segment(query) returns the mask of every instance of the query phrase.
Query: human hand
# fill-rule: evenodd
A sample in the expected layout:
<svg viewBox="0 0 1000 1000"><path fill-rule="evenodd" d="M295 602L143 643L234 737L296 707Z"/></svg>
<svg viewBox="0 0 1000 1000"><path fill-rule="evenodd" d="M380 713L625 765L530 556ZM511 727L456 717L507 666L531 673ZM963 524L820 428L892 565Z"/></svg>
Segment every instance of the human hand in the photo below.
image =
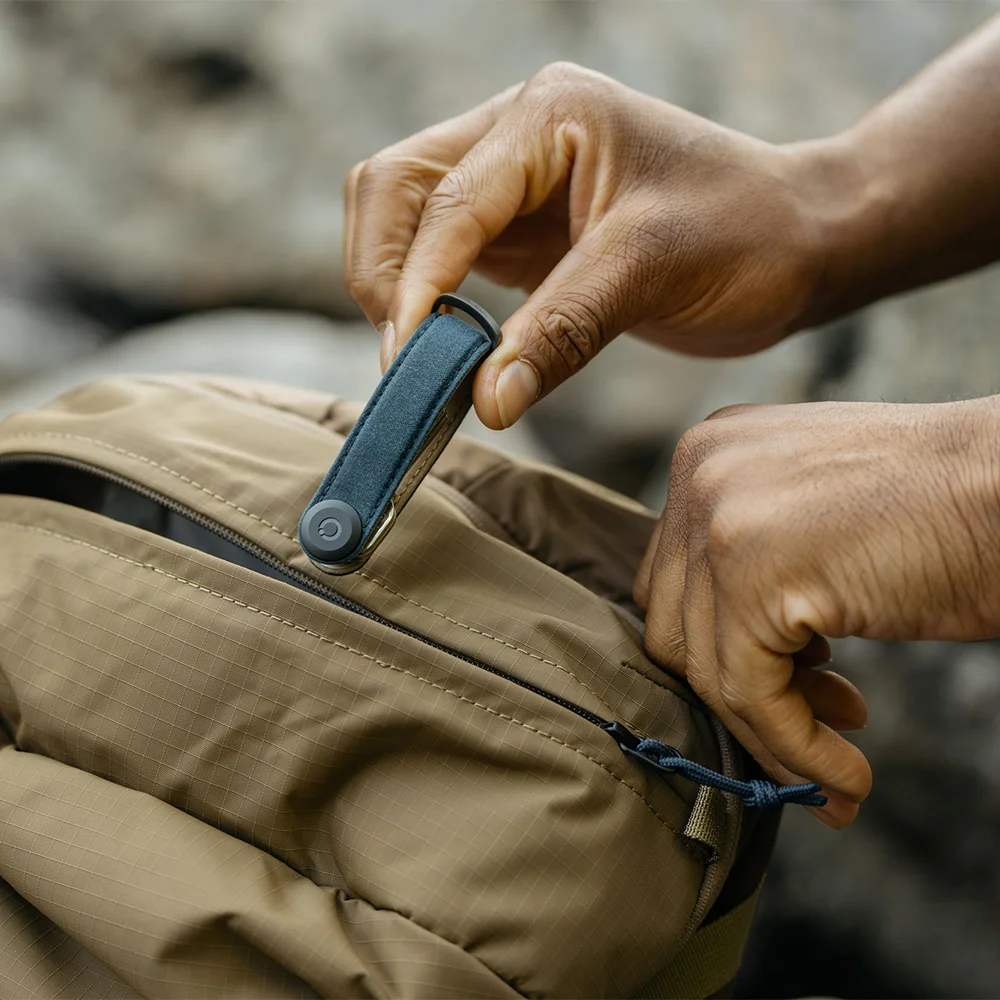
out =
<svg viewBox="0 0 1000 1000"><path fill-rule="evenodd" d="M840 162L817 144L777 147L722 127L574 65L556 64L472 111L413 136L354 167L346 184L345 270L350 291L374 325L386 324L383 367L424 317L439 293L456 289L473 267L500 283L533 293L503 326L503 343L479 369L473 399L482 422L495 429L512 424L531 403L588 362L610 340L627 328L655 342L690 354L726 356L755 352L803 325L826 267L826 243L845 184Z"/></svg>
<svg viewBox="0 0 1000 1000"><path fill-rule="evenodd" d="M1000 479L996 449L998 405L993 398L946 404L821 403L726 408L684 434L674 455L667 506L635 581L635 598L646 611L646 646L651 658L684 677L770 774L780 782L818 781L830 799L826 807L812 810L827 824L840 828L852 821L871 786L871 771L863 754L835 731L860 728L866 721L866 707L859 690L837 673L814 669L830 659L826 638L854 635L878 639L974 640L1000 636Z"/></svg>

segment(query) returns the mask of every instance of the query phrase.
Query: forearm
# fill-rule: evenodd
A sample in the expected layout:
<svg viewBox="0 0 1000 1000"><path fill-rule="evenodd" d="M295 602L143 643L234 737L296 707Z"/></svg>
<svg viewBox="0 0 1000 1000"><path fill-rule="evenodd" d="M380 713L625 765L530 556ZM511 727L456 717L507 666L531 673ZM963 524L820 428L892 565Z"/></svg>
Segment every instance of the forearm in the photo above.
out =
<svg viewBox="0 0 1000 1000"><path fill-rule="evenodd" d="M880 298L969 271L1000 257L1000 20L995 18L923 71L846 132L831 139L801 146L816 178L835 193L824 213L825 249L822 279L807 322L813 323L835 317Z"/></svg>

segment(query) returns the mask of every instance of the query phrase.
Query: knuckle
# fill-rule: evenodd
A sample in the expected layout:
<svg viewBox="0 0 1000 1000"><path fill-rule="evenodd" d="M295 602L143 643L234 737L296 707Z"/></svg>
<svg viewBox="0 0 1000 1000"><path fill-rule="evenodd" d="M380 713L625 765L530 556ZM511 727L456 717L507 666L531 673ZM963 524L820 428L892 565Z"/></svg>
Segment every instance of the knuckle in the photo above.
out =
<svg viewBox="0 0 1000 1000"><path fill-rule="evenodd" d="M386 200L395 201L405 192L419 173L406 158L395 154L391 147L358 164L353 168L355 197L361 203L370 205L375 211L384 210Z"/></svg>
<svg viewBox="0 0 1000 1000"><path fill-rule="evenodd" d="M726 453L715 453L695 470L690 487L691 502L699 512L704 534L705 555L712 570L717 571L725 565L742 567L741 573L745 574L749 564L744 564L745 558L754 551L759 525L751 503L742 501L739 488L732 486L739 469L736 459Z"/></svg>
<svg viewBox="0 0 1000 1000"><path fill-rule="evenodd" d="M469 210L474 204L474 191L461 169L454 169L447 173L428 196L422 214L422 223L433 227L457 210Z"/></svg>
<svg viewBox="0 0 1000 1000"><path fill-rule="evenodd" d="M676 672L684 673L685 653L686 648L683 627L678 623L665 627L651 623L652 627L647 628L645 640L645 649L650 658L661 665L670 667Z"/></svg>
<svg viewBox="0 0 1000 1000"><path fill-rule="evenodd" d="M715 446L715 441L712 429L703 424L697 424L685 431L681 436L675 448L673 459L673 472L681 474L687 477L692 476L700 467L712 452Z"/></svg>
<svg viewBox="0 0 1000 1000"><path fill-rule="evenodd" d="M696 502L713 501L721 494L725 476L719 461L714 453L703 458L691 475L690 486L692 497Z"/></svg>
<svg viewBox="0 0 1000 1000"><path fill-rule="evenodd" d="M683 433L678 444L678 448L683 448L687 454L700 460L706 458L714 448L716 439L715 428L701 422L691 426Z"/></svg>
<svg viewBox="0 0 1000 1000"><path fill-rule="evenodd" d="M866 759L860 751L841 740L831 742L818 726L813 726L811 732L802 735L796 745L802 764L799 769L813 775L824 784L828 782L834 787L840 789L861 801L870 794L872 787L872 776L871 769Z"/></svg>
<svg viewBox="0 0 1000 1000"><path fill-rule="evenodd" d="M593 122L612 107L611 88L617 86L613 80L597 72L568 61L558 61L546 65L529 78L522 92L522 99L532 104L546 116L555 120L570 119Z"/></svg>
<svg viewBox="0 0 1000 1000"><path fill-rule="evenodd" d="M345 275L347 289L350 295L355 301L359 301L359 297L363 291L367 282L359 273L359 269L355 267L350 269Z"/></svg>
<svg viewBox="0 0 1000 1000"><path fill-rule="evenodd" d="M529 335L529 341L542 346L555 362L564 369L564 374L574 374L596 355L602 345L602 325L598 304L580 300L572 302L567 301L546 309L536 316L533 324L534 328Z"/></svg>
<svg viewBox="0 0 1000 1000"><path fill-rule="evenodd" d="M708 415L705 420L719 420L738 416L745 413L759 408L759 404L753 404L744 403L740 404L732 404L719 408Z"/></svg>
<svg viewBox="0 0 1000 1000"><path fill-rule="evenodd" d="M382 186L390 177L393 172L391 162L381 152L356 165L352 171L356 178L356 189L361 195L376 187Z"/></svg>
<svg viewBox="0 0 1000 1000"><path fill-rule="evenodd" d="M714 511L718 512L720 501L732 493L734 484L739 481L747 460L741 449L720 438L711 425L702 424L702 437L697 446L701 453L697 455L697 467L691 471L691 488L693 496L698 500L712 503Z"/></svg>
<svg viewBox="0 0 1000 1000"><path fill-rule="evenodd" d="M569 60L558 60L544 66L529 78L527 85L530 90L542 88L560 87L571 87L582 77L589 76L589 71Z"/></svg>
<svg viewBox="0 0 1000 1000"><path fill-rule="evenodd" d="M687 491L691 478L706 455L710 452L711 444L698 425L684 432L676 444L671 460L669 478L669 498L682 498L686 504Z"/></svg>
<svg viewBox="0 0 1000 1000"><path fill-rule="evenodd" d="M371 301L374 291L374 278L371 272L366 268L354 267L347 276L347 288L351 298L363 308Z"/></svg>

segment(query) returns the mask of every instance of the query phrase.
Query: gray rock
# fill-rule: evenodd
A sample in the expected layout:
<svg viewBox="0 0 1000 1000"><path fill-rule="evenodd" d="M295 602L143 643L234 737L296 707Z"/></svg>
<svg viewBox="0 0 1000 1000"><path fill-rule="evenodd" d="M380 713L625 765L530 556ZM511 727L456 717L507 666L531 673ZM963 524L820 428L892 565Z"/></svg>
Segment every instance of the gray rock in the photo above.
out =
<svg viewBox="0 0 1000 1000"><path fill-rule="evenodd" d="M883 303L867 312L862 349L849 373L824 385L823 393L827 398L921 402L932 402L988 395L1000 389L1000 338L995 335L1000 308L1000 270L992 268Z"/></svg>
<svg viewBox="0 0 1000 1000"><path fill-rule="evenodd" d="M180 372L233 375L314 389L347 399L363 401L370 395L380 377L378 336L365 323L336 323L304 314L228 310L191 317L144 330L105 344L101 349L4 390L0 387L0 415L41 405L80 383L117 374ZM524 423L499 433L489 431L470 412L460 431L510 454L533 461L550 462L553 456ZM67 350L62 327L46 327L35 317L35 342L53 339ZM0 299L0 357L10 326L5 328L3 304Z"/></svg>
<svg viewBox="0 0 1000 1000"><path fill-rule="evenodd" d="M90 355L106 341L107 336L104 330L66 311L42 305L20 296L0 294L0 391L51 369L69 365L82 358Z"/></svg>
<svg viewBox="0 0 1000 1000"><path fill-rule="evenodd" d="M787 810L773 868L768 877L754 944L749 950L748 984L781 974L780 965L767 955L769 944L807 928L816 952L785 950L786 960L795 970L794 989L802 993L833 991L842 996L958 996L995 997L1000 986L1000 917L996 905L1000 884L995 838L1000 814L1000 644L876 643L853 639L834 644L835 665L863 689L871 709L869 726L856 740L872 761L876 785L853 828L839 834L820 826L803 811ZM842 957L854 967L845 969L823 957L822 942L849 941Z"/></svg>

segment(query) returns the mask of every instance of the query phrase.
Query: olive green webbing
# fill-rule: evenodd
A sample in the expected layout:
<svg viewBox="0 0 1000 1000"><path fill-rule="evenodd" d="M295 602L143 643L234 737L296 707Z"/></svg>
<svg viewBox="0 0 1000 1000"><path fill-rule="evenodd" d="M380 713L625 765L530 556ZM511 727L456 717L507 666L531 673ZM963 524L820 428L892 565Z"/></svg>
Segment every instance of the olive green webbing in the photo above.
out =
<svg viewBox="0 0 1000 1000"><path fill-rule="evenodd" d="M635 995L635 1000L665 1000L669 998L706 998L717 992L735 977L760 893L759 885L751 896L718 919L698 930L667 966L663 969Z"/></svg>

